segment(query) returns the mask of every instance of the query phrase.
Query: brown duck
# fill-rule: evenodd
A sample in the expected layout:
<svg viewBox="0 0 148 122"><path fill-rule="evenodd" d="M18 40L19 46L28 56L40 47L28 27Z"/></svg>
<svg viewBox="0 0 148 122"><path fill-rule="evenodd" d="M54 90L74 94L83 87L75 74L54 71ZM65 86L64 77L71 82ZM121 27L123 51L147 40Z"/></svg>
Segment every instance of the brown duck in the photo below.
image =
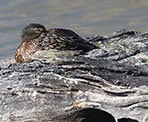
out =
<svg viewBox="0 0 148 122"><path fill-rule="evenodd" d="M18 62L22 63L27 62L31 62L31 56L37 51L54 49L59 50L81 50L82 52L86 52L91 50L97 48L96 46L90 43L79 36L79 35L72 31L67 29L55 28L51 29L47 31L45 27L43 25L34 23L29 25L22 30L22 34L21 38L22 42L21 44L16 51L15 56L15 60Z"/></svg>

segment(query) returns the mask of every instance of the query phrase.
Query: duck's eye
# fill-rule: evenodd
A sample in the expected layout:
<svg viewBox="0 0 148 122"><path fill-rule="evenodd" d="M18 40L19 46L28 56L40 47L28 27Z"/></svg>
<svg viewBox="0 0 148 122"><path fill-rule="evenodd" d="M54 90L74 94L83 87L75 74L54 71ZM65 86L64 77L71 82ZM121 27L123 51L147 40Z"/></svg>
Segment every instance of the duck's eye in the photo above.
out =
<svg viewBox="0 0 148 122"><path fill-rule="evenodd" d="M44 30L40 29L42 28L32 28L33 31L39 31L39 32Z"/></svg>
<svg viewBox="0 0 148 122"><path fill-rule="evenodd" d="M45 30L42 28L38 28L38 30L42 32L43 31Z"/></svg>
<svg viewBox="0 0 148 122"><path fill-rule="evenodd" d="M40 33L44 32L44 29L40 28L37 28L33 30L35 33Z"/></svg>

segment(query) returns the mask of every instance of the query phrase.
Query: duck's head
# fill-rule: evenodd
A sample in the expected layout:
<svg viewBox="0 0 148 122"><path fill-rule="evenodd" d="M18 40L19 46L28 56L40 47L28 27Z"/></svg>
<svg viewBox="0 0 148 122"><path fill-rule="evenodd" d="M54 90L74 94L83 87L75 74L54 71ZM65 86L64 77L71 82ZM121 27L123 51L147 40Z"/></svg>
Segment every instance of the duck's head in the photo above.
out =
<svg viewBox="0 0 148 122"><path fill-rule="evenodd" d="M22 32L22 36L21 34L22 41L31 40L39 37L42 33L46 32L46 29L43 25L35 23L31 23L33 24L30 24L23 29Z"/></svg>

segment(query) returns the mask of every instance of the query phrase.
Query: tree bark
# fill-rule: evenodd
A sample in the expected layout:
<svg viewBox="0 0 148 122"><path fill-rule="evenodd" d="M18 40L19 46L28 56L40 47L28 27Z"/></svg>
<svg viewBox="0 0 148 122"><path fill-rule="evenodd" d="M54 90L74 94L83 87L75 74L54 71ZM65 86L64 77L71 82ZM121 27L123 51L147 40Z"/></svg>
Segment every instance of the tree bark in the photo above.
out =
<svg viewBox="0 0 148 122"><path fill-rule="evenodd" d="M12 62L1 61L0 72L0 121L3 122L93 122L140 122L148 122L148 39L146 35L132 31L121 31L109 37L97 37L90 40L99 43L100 49L93 50L82 56L70 57L68 60L59 62L55 64L51 64L46 62L35 61L30 63L23 63L23 64Z"/></svg>

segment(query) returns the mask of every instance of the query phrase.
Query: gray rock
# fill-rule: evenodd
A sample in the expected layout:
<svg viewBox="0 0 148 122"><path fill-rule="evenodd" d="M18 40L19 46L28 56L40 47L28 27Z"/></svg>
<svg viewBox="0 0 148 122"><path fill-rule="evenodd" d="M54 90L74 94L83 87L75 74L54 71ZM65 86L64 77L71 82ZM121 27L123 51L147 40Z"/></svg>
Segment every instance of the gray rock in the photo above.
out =
<svg viewBox="0 0 148 122"><path fill-rule="evenodd" d="M5 122L79 122L102 122L121 122L125 121L132 122L147 122L148 118L148 46L148 39L146 35L133 31L128 31L124 30L107 37L96 37L90 40L97 43L100 48L91 51L84 55L66 57L66 60L61 58L60 61L51 64L47 57L38 61L36 61L29 63L17 63L13 60L3 61L0 62L0 122Z"/></svg>

